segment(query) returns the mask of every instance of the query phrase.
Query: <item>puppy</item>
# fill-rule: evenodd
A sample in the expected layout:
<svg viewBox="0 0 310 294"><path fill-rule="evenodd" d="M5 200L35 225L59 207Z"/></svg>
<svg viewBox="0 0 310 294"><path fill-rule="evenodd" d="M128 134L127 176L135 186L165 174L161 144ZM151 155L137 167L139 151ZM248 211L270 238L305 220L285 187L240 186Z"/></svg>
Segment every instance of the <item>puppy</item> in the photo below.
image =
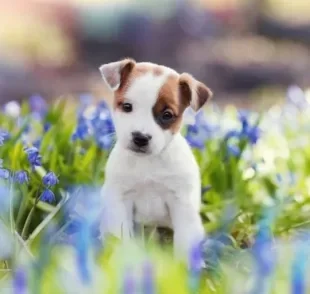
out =
<svg viewBox="0 0 310 294"><path fill-rule="evenodd" d="M188 106L197 111L208 101L212 94L210 89L187 73L179 74L170 68L151 63L143 62L139 63L130 58L102 65L100 69L102 77L106 84L114 94L112 116L116 131L116 143L107 161L105 172L105 183L102 189L103 211L101 226L101 235L108 233L124 240L130 239L133 235L133 223L171 228L174 232L173 240L175 256L184 260L188 258L191 249L204 238L204 230L200 216L201 184L199 168L189 146L180 132L183 113Z"/></svg>

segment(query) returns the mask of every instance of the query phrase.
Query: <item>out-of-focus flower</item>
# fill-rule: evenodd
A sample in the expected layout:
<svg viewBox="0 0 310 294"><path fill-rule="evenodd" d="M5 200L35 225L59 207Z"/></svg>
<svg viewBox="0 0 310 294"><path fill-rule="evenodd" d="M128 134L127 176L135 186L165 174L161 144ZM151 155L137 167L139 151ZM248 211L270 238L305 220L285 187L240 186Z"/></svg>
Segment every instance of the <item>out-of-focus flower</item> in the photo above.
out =
<svg viewBox="0 0 310 294"><path fill-rule="evenodd" d="M250 114L246 111L240 111L238 115L239 120L241 124L241 130L229 130L225 136L225 140L227 141L232 138L243 139L245 139L249 141L249 143L253 145L256 144L261 135L261 131L259 127L255 125L251 125L249 118Z"/></svg>
<svg viewBox="0 0 310 294"><path fill-rule="evenodd" d="M35 147L29 147L24 149L27 155L28 160L32 167L34 168L36 166L41 166L41 157L39 153L39 150Z"/></svg>
<svg viewBox="0 0 310 294"><path fill-rule="evenodd" d="M81 280L86 284L90 283L91 279L89 263L89 254L91 242L91 230L88 222L87 221L80 223L80 227L77 236L76 242L77 260L77 264L79 272L80 272Z"/></svg>
<svg viewBox="0 0 310 294"><path fill-rule="evenodd" d="M51 124L47 122L45 123L44 124L43 128L44 132L46 132L51 128Z"/></svg>
<svg viewBox="0 0 310 294"><path fill-rule="evenodd" d="M239 147L235 145L229 144L228 143L227 148L228 155L236 157L240 156L241 152Z"/></svg>
<svg viewBox="0 0 310 294"><path fill-rule="evenodd" d="M4 142L10 138L10 136L9 132L6 131L2 129L0 129L0 146L4 144Z"/></svg>
<svg viewBox="0 0 310 294"><path fill-rule="evenodd" d="M152 265L150 262L146 262L143 266L142 281L142 293L147 294L154 294L158 291L156 291L156 286L154 274L154 270Z"/></svg>
<svg viewBox="0 0 310 294"><path fill-rule="evenodd" d="M188 125L187 128L187 132L185 136L186 139L191 147L199 149L204 149L206 141L214 136L214 135L219 128L216 126L209 124L205 117L204 113L203 112L199 112L195 117L195 123L192 125Z"/></svg>
<svg viewBox="0 0 310 294"><path fill-rule="evenodd" d="M129 269L126 270L123 284L123 289L122 293L125 294L135 294L137 292L136 289L135 280L132 271Z"/></svg>
<svg viewBox="0 0 310 294"><path fill-rule="evenodd" d="M7 169L1 168L0 169L0 178L4 179L8 179L10 175L9 171Z"/></svg>
<svg viewBox="0 0 310 294"><path fill-rule="evenodd" d="M13 293L16 294L24 294L28 293L27 290L27 282L26 271L21 268L17 268L14 273L13 278Z"/></svg>
<svg viewBox="0 0 310 294"><path fill-rule="evenodd" d="M306 267L309 260L308 251L309 253L309 240L308 242L304 240L299 240L299 241L296 247L296 252L294 260L292 266L292 276L291 286L292 294L302 294L306 293Z"/></svg>
<svg viewBox="0 0 310 294"><path fill-rule="evenodd" d="M18 118L20 115L21 109L20 104L16 101L11 101L7 103L6 103L3 108L5 114L14 118Z"/></svg>
<svg viewBox="0 0 310 294"><path fill-rule="evenodd" d="M45 189L41 195L40 198L40 200L44 202L51 203L55 202L55 198L56 200L54 193L49 189Z"/></svg>
<svg viewBox="0 0 310 294"><path fill-rule="evenodd" d="M26 171L20 170L22 171L19 171L15 172L14 177L14 181L20 184L28 183L29 180L28 175Z"/></svg>
<svg viewBox="0 0 310 294"><path fill-rule="evenodd" d="M86 119L82 116L78 118L77 127L73 135L72 134L72 138L75 142L75 140L84 140L89 134L89 127Z"/></svg>
<svg viewBox="0 0 310 294"><path fill-rule="evenodd" d="M55 186L59 181L57 177L54 172L48 172L43 178L42 180L44 185L49 187L51 186Z"/></svg>
<svg viewBox="0 0 310 294"><path fill-rule="evenodd" d="M4 179L8 179L10 175L9 170L8 170L4 168L3 167L3 161L4 160L0 159L0 178Z"/></svg>
<svg viewBox="0 0 310 294"><path fill-rule="evenodd" d="M37 118L42 119L46 114L48 110L48 106L46 102L41 95L34 95L30 97L29 100L30 109L33 115Z"/></svg>
<svg viewBox="0 0 310 294"><path fill-rule="evenodd" d="M304 92L300 87L296 85L291 85L287 90L286 96L288 103L289 103L301 109L308 105L308 104L305 93Z"/></svg>

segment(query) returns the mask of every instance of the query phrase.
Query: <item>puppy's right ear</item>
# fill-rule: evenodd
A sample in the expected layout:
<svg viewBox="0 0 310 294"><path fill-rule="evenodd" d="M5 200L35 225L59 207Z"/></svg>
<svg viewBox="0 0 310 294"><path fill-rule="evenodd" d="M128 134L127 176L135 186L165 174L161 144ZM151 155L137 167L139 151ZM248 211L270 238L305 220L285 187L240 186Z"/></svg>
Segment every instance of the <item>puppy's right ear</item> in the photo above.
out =
<svg viewBox="0 0 310 294"><path fill-rule="evenodd" d="M100 71L103 79L112 91L115 91L122 87L128 78L129 75L136 63L133 59L128 58L117 62L113 62L106 64L103 65L99 67L99 71Z"/></svg>

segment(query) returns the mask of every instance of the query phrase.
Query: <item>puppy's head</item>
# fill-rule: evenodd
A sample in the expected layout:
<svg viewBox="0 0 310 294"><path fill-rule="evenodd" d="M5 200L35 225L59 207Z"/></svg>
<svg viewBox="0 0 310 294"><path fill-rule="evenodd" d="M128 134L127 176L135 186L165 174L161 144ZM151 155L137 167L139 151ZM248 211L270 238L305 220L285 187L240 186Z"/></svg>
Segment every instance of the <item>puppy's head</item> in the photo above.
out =
<svg viewBox="0 0 310 294"><path fill-rule="evenodd" d="M100 69L103 79L114 94L113 109L112 113L116 131L117 140L123 147L137 153L146 154L157 154L161 152L174 136L181 128L183 112L189 106L198 111L208 100L212 95L210 89L187 73L180 74L169 68L151 63L142 62L138 63L131 59L125 59L123 60L102 65Z"/></svg>

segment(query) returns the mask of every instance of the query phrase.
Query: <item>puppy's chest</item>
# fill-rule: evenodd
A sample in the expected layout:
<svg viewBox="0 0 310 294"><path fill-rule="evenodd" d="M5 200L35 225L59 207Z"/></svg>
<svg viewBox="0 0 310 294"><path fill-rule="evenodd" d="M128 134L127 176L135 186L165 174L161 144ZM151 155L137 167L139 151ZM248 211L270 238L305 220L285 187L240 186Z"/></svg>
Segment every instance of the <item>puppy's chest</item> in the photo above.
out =
<svg viewBox="0 0 310 294"><path fill-rule="evenodd" d="M124 188L124 196L131 204L133 208L133 217L136 222L148 225L155 225L170 226L171 221L169 216L169 212L167 203L172 198L177 196L172 183L176 180L172 177L168 177L171 179L162 179L160 176L149 173L150 174L145 174L138 178L132 178L131 184L127 183ZM171 183L171 187L169 187L169 180Z"/></svg>

